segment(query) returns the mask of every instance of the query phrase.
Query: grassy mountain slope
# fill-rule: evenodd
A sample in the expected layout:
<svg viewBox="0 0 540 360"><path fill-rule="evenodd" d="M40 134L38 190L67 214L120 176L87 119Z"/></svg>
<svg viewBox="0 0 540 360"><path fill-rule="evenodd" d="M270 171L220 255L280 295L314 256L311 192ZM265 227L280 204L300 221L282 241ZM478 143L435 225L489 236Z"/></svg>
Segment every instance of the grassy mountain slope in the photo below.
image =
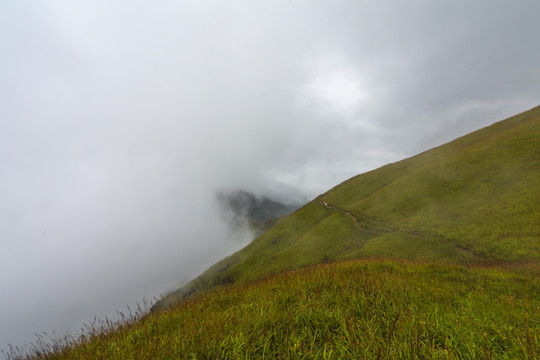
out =
<svg viewBox="0 0 540 360"><path fill-rule="evenodd" d="M318 265L284 273L246 285L237 284L216 288L205 294L188 299L172 310L150 314L139 321L110 330L105 328L63 348L57 348L54 356L46 355L50 359L313 359L535 359L540 356L540 277L530 274L519 274L508 270L469 268L451 265L361 260Z"/></svg>
<svg viewBox="0 0 540 360"><path fill-rule="evenodd" d="M540 359L540 181L540 111L539 107L413 157L349 179L282 220L243 249L217 263L177 294L161 300L150 314L139 313L118 324L107 321L89 327L81 338L49 343L39 343L23 356L11 352L7 358L50 359L290 359L452 359L456 358L517 359Z"/></svg>
<svg viewBox="0 0 540 360"><path fill-rule="evenodd" d="M540 157L540 106L457 139L449 143L404 160L352 178L337 186L287 217L243 249L219 262L178 292L161 300L154 308L159 309L177 303L178 299L202 289L233 282L246 282L286 270L333 260L360 258L401 259L466 264L533 263L540 262ZM323 199L329 203L328 208L320 204Z"/></svg>

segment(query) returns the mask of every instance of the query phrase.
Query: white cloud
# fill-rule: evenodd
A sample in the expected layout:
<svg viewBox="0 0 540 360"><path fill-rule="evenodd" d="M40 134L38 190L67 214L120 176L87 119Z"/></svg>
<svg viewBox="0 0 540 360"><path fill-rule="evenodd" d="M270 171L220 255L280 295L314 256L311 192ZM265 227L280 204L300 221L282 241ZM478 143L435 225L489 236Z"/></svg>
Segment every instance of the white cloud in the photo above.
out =
<svg viewBox="0 0 540 360"><path fill-rule="evenodd" d="M351 120L357 114L361 107L370 101L370 90L362 85L360 75L356 69L351 65L346 63L346 61L336 56L323 59L316 67L310 81L306 87L307 96L311 99L319 112L328 112L330 116Z"/></svg>

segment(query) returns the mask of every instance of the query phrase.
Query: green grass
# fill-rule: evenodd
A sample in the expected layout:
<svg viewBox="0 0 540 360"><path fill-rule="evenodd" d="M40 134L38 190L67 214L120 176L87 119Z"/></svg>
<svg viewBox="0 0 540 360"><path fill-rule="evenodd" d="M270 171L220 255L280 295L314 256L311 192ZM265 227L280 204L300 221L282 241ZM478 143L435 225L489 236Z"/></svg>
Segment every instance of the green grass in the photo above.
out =
<svg viewBox="0 0 540 360"><path fill-rule="evenodd" d="M247 282L282 271L331 260L370 258L398 259L416 261L433 261L454 264L500 264L516 262L540 262L540 153L540 106L531 110L495 124L413 157L349 179L280 221L276 225L243 249L216 264L180 291L157 303L154 309L161 309L175 304L185 296L216 285L234 282ZM337 208L325 208L319 203L324 199ZM359 228L345 212L349 212L361 223Z"/></svg>
<svg viewBox="0 0 540 360"><path fill-rule="evenodd" d="M114 331L103 331L48 355L48 359L330 359L534 359L540 358L540 279L537 274L510 270L475 268L436 264L362 260L324 264L282 273L247 285L236 284L216 288L185 301L172 310L151 314L139 321Z"/></svg>

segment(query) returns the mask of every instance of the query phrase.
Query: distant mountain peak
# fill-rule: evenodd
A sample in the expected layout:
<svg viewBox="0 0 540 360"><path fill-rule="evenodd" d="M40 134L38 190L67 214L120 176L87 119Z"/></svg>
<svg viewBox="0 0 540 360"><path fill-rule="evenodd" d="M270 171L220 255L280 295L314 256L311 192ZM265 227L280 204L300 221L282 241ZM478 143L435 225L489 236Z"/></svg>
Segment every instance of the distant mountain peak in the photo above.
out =
<svg viewBox="0 0 540 360"><path fill-rule="evenodd" d="M262 227L266 227L276 219L286 215L294 211L303 205L298 202L292 201L288 203L284 203L266 196L259 196L244 190L236 190L229 192L220 192L216 193L216 197L219 203L223 217L230 225L237 226L243 223L249 222Z"/></svg>

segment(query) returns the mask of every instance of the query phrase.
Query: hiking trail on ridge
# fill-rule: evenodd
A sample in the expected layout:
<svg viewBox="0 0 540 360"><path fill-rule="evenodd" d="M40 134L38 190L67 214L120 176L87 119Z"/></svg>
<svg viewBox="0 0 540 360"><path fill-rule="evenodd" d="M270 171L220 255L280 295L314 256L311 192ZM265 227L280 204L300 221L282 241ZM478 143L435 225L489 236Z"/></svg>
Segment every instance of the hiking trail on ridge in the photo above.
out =
<svg viewBox="0 0 540 360"><path fill-rule="evenodd" d="M347 215L353 220L357 227L362 228L361 224L359 222L353 214L352 214L348 211L340 207L333 205L331 205L326 202L324 203L327 205L322 205L342 212L343 212Z"/></svg>

